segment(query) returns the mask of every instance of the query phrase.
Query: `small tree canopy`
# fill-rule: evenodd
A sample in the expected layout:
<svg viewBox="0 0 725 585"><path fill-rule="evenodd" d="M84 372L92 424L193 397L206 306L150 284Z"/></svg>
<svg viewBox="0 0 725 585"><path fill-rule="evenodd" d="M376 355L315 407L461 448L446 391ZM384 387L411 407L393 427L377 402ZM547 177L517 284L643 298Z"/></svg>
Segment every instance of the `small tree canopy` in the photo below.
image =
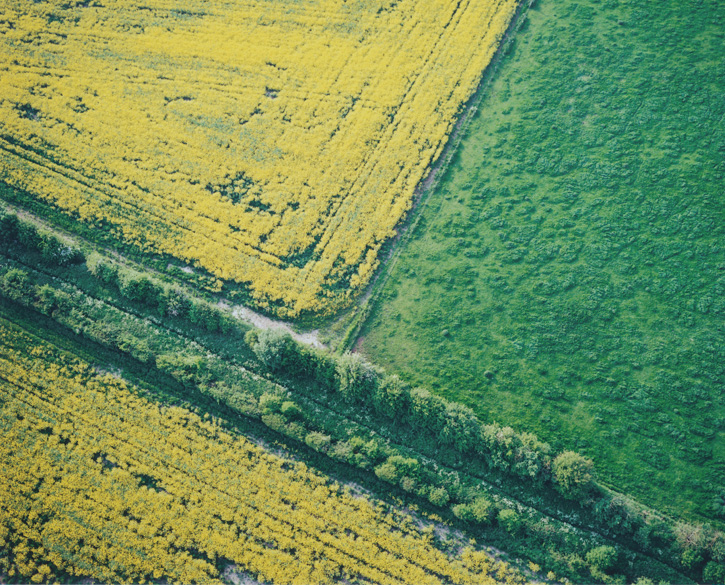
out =
<svg viewBox="0 0 725 585"><path fill-rule="evenodd" d="M614 566L617 560L617 552L615 548L611 546L606 545L597 547L589 551L586 555L586 562L594 569L602 572L606 571Z"/></svg>
<svg viewBox="0 0 725 585"><path fill-rule="evenodd" d="M592 481L592 477L593 463L591 459L586 458L576 452L566 451L556 457L553 464L554 479L560 492L566 497L572 498L582 494L590 485Z"/></svg>

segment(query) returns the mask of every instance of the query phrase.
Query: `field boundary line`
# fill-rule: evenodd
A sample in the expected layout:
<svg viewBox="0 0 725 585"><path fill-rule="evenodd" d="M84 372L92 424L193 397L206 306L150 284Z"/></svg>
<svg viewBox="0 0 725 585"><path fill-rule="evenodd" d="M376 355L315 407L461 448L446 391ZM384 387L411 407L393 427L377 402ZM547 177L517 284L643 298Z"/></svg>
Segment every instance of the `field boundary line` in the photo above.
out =
<svg viewBox="0 0 725 585"><path fill-rule="evenodd" d="M480 80L472 96L462 106L462 113L454 124L450 135L437 159L433 162L417 187L410 211L396 227L397 234L383 248L387 247L386 257L380 259L380 264L373 279L363 294L353 317L335 351L341 353L354 350L362 330L376 305L381 293L391 274L399 258L403 248L415 232L423 212L440 180L447 172L455 156L459 152L461 143L486 93L493 82L514 37L526 21L526 14L538 0L521 0L512 17L490 62L483 72Z"/></svg>

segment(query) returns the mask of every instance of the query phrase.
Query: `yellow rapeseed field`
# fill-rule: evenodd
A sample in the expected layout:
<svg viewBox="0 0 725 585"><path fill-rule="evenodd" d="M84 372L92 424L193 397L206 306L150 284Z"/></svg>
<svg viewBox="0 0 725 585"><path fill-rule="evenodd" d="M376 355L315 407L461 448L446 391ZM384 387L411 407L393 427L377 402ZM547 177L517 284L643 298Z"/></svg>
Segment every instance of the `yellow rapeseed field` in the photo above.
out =
<svg viewBox="0 0 725 585"><path fill-rule="evenodd" d="M163 407L139 396L124 381L97 373L88 365L0 321L0 573L20 582L49 582L63 576L90 577L101 582L141 583L152 580L188 583L217 583L226 566L249 572L264 582L307 585L340 581L388 584L409 583L523 583L521 577L506 565L469 548L456 561L432 545L432 533L422 531L411 517L367 498L354 497L340 486L301 464L274 456L247 440L223 430L213 420L200 417L180 407Z"/></svg>
<svg viewBox="0 0 725 585"><path fill-rule="evenodd" d="M172 254L221 278L247 284L258 304L289 316L338 309L370 279L381 246L411 204L415 188L443 146L463 103L471 96L515 10L516 0L184 0L149 0L139 4L115 0L50 0L39 2L4 0L0 20L0 179L93 223L105 225L119 238L147 250Z"/></svg>

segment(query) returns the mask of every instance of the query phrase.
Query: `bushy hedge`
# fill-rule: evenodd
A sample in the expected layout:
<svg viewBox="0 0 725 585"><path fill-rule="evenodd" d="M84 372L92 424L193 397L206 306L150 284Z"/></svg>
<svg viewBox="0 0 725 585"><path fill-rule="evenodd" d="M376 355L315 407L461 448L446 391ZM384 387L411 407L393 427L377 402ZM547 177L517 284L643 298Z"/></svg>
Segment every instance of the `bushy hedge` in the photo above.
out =
<svg viewBox="0 0 725 585"><path fill-rule="evenodd" d="M468 461L475 457L491 468L531 482L535 486L550 486L591 512L601 530L627 539L640 550L671 564L677 558L677 569L694 575L707 568L707 578L713 580L725 565L725 539L722 534L706 527L681 524L695 530L704 530L709 536L697 539L679 534L673 523L660 518L596 483L593 460L572 451L554 453L550 446L531 433L517 432L510 427L480 421L472 410L460 404L450 402L423 389L411 387L395 376L386 375L381 369L366 362L357 354L335 355L299 344L279 330L248 333L247 341L266 367L268 362L276 365L268 370L289 380L310 380L322 390L334 392L344 400L423 433L430 433L438 442L459 452ZM425 474L411 460L395 456L374 467L377 477L424 497L436 505L450 504L454 514L463 520L483 524L496 522L510 532L525 530L528 520L516 515L516 511L505 506L497 506L482 494L462 492ZM595 579L609 579L597 560L588 563ZM265 354L265 362L260 355L262 348L279 348L279 353ZM324 444L326 452L333 450L334 439ZM601 550L590 559L599 559Z"/></svg>
<svg viewBox="0 0 725 585"><path fill-rule="evenodd" d="M298 344L286 333L275 330L251 331L247 336L247 341L260 362L272 374L283 374L288 378L310 378L325 390L332 390L345 400L373 410L376 414L433 434L440 443L470 457L477 457L493 468L534 482L555 484L565 495L576 497L591 487L591 460L569 452L560 456L566 459L574 456L589 473L573 473L569 464L554 465L555 461L550 446L529 433L517 433L512 428L481 422L469 407L450 402L421 388L412 388L395 376L387 376L381 369L366 362L357 354L334 355Z"/></svg>
<svg viewBox="0 0 725 585"><path fill-rule="evenodd" d="M84 260L84 256L80 250L64 243L52 234L43 231L33 224L22 220L15 215L0 212L0 244L9 245L16 243L24 248L38 253L42 262L46 264L60 266L68 266L74 264L81 264Z"/></svg>

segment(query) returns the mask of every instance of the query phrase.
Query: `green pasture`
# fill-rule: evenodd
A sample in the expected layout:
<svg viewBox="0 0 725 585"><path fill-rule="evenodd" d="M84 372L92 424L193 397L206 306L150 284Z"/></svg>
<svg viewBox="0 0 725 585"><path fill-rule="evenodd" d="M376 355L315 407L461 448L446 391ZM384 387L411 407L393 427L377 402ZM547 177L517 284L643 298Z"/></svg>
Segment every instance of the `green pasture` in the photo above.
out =
<svg viewBox="0 0 725 585"><path fill-rule="evenodd" d="M421 219L394 266L356 347L370 359L416 384L473 407L483 418L534 432L557 447L575 449L594 458L602 481L664 511L723 525L725 507L714 507L725 486L725 39L725 4L716 0L617 1L613 0L541 0L528 13L528 22L515 39L447 173L420 213Z"/></svg>

